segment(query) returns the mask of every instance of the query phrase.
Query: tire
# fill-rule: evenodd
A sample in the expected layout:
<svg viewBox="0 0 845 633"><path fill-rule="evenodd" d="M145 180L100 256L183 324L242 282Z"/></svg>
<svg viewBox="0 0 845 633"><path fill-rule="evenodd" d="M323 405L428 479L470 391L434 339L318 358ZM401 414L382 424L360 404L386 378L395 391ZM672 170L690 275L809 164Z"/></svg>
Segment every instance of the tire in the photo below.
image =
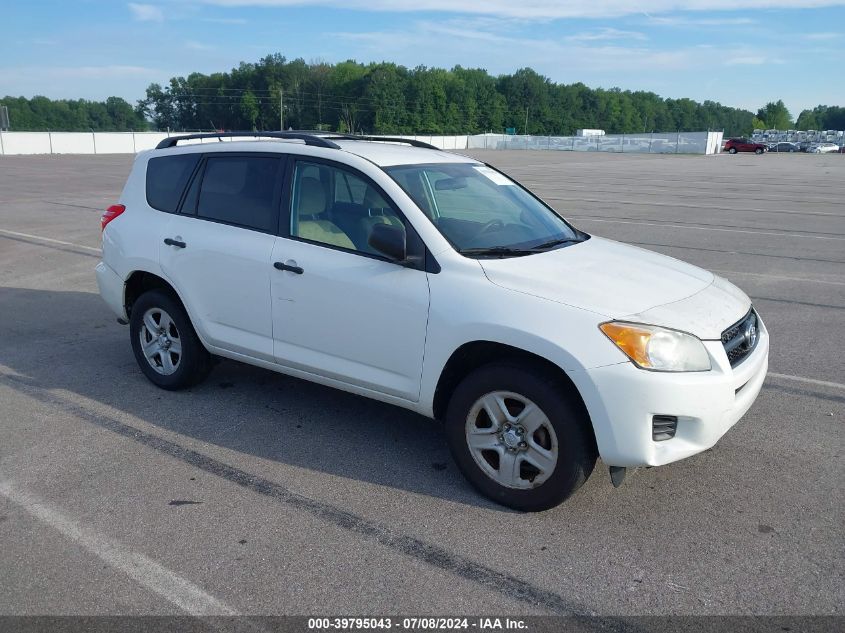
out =
<svg viewBox="0 0 845 633"><path fill-rule="evenodd" d="M728 150L730 154L736 154L738 150L734 147L733 147Z"/></svg>
<svg viewBox="0 0 845 633"><path fill-rule="evenodd" d="M211 357L197 336L188 316L181 304L171 293L156 289L144 293L137 299L132 307L130 322L130 335L132 347L137 363L144 374L154 385L167 390L178 390L198 384L207 376L212 366Z"/></svg>
<svg viewBox="0 0 845 633"><path fill-rule="evenodd" d="M760 148L756 148L758 149L755 149L755 154L761 154L765 151L764 150Z"/></svg>
<svg viewBox="0 0 845 633"><path fill-rule="evenodd" d="M483 366L473 372L460 383L451 398L445 420L447 439L454 460L465 477L479 492L497 503L521 511L541 511L557 506L573 494L589 477L596 463L595 444L586 415L567 396L559 381L547 373L518 362L503 362ZM492 408L493 416L486 413Z"/></svg>

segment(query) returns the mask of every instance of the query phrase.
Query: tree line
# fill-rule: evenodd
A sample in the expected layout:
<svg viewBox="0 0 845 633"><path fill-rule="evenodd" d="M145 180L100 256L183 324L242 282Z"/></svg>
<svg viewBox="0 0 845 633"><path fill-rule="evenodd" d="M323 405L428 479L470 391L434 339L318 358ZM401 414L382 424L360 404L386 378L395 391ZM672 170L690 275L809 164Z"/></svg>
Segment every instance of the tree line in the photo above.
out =
<svg viewBox="0 0 845 633"><path fill-rule="evenodd" d="M806 130L845 130L845 107L820 105L811 110L805 110L800 113L795 125L795 129Z"/></svg>
<svg viewBox="0 0 845 633"><path fill-rule="evenodd" d="M59 131L141 131L149 129L149 123L140 107L135 107L120 97L110 97L104 101L72 100L65 99L53 100L43 96L36 96L30 99L8 96L0 99L0 104L8 107L11 130L38 131L54 130Z"/></svg>
<svg viewBox="0 0 845 633"><path fill-rule="evenodd" d="M493 77L486 70L455 67L450 70L420 66L412 69L388 62L364 64L350 60L335 64L289 60L279 54L266 56L257 63L243 63L229 72L173 77L167 85L152 84L140 106L157 128L185 129L206 128L229 129L321 129L344 132L424 134L461 134L514 129L517 133L567 135L580 128L600 128L610 133L718 129L733 133L751 132L753 113L710 101L699 103L690 99L664 99L652 92L591 88L581 83L558 84L528 68Z"/></svg>
<svg viewBox="0 0 845 633"><path fill-rule="evenodd" d="M493 77L486 70L455 67L450 70L420 66L412 69L392 63L360 63L350 60L334 64L317 61L311 63L274 54L225 72L172 77L166 85L151 84L135 107L116 96L103 101L6 98L0 102L9 107L12 129L117 130L169 129L174 131L220 129L318 129L343 132L422 134L461 134L512 130L519 134L570 135L580 128L599 128L611 133L723 129L728 136L748 134L756 127L793 127L789 114L782 102L770 103L756 113L710 101L663 98L653 92L592 88L581 83L558 84L528 68ZM844 108L820 106L801 113L795 125L813 129L844 129Z"/></svg>
<svg viewBox="0 0 845 633"><path fill-rule="evenodd" d="M794 122L787 108L781 99L776 102L771 102L759 110L752 121L753 128L765 130L771 129L780 130L798 129L803 131L812 130L820 131L829 130L845 130L845 108L837 106L828 106L820 105L812 110L803 110Z"/></svg>

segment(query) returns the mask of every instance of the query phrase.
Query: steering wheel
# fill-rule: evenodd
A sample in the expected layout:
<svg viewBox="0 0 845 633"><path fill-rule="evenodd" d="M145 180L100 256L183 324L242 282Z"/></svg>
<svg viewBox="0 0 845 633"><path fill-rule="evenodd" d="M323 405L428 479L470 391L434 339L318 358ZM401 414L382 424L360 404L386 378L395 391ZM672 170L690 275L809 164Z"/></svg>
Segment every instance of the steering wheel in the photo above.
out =
<svg viewBox="0 0 845 633"><path fill-rule="evenodd" d="M493 230L500 230L505 227L504 222L500 219L495 219L488 222L479 230L478 235L482 235L489 232Z"/></svg>

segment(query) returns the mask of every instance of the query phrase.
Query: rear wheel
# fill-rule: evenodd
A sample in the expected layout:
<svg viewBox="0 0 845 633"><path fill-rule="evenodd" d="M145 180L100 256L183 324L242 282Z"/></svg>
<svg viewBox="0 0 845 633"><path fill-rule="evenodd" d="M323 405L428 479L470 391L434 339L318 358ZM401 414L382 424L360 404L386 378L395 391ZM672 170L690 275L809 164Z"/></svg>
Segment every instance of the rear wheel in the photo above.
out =
<svg viewBox="0 0 845 633"><path fill-rule="evenodd" d="M558 381L546 372L518 363L498 363L481 367L464 379L451 398L446 417L447 437L453 457L464 475L481 493L500 504L523 511L541 511L560 504L579 488L589 476L595 464L596 455L586 416L568 398Z"/></svg>
<svg viewBox="0 0 845 633"><path fill-rule="evenodd" d="M147 378L159 387L170 390L182 389L197 384L206 377L211 368L211 357L200 341L183 307L172 295L161 290L151 290L140 296L133 304L130 321L130 333L133 351L139 366Z"/></svg>
<svg viewBox="0 0 845 633"><path fill-rule="evenodd" d="M738 150L734 147L732 147L728 150L730 154L736 154Z"/></svg>

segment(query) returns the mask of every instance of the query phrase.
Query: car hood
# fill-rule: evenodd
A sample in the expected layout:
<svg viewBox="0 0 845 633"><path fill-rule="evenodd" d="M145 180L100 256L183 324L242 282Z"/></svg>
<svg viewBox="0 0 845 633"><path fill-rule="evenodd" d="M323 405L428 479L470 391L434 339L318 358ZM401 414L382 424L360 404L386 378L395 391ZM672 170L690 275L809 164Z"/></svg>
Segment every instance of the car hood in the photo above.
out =
<svg viewBox="0 0 845 633"><path fill-rule="evenodd" d="M710 272L667 256L599 237L592 237L585 242L534 255L502 259L483 259L479 261L488 279L498 286L591 311L610 319L627 319L684 330L703 338L718 338L723 330L741 317L751 304L745 294L725 280L718 279Z"/></svg>

